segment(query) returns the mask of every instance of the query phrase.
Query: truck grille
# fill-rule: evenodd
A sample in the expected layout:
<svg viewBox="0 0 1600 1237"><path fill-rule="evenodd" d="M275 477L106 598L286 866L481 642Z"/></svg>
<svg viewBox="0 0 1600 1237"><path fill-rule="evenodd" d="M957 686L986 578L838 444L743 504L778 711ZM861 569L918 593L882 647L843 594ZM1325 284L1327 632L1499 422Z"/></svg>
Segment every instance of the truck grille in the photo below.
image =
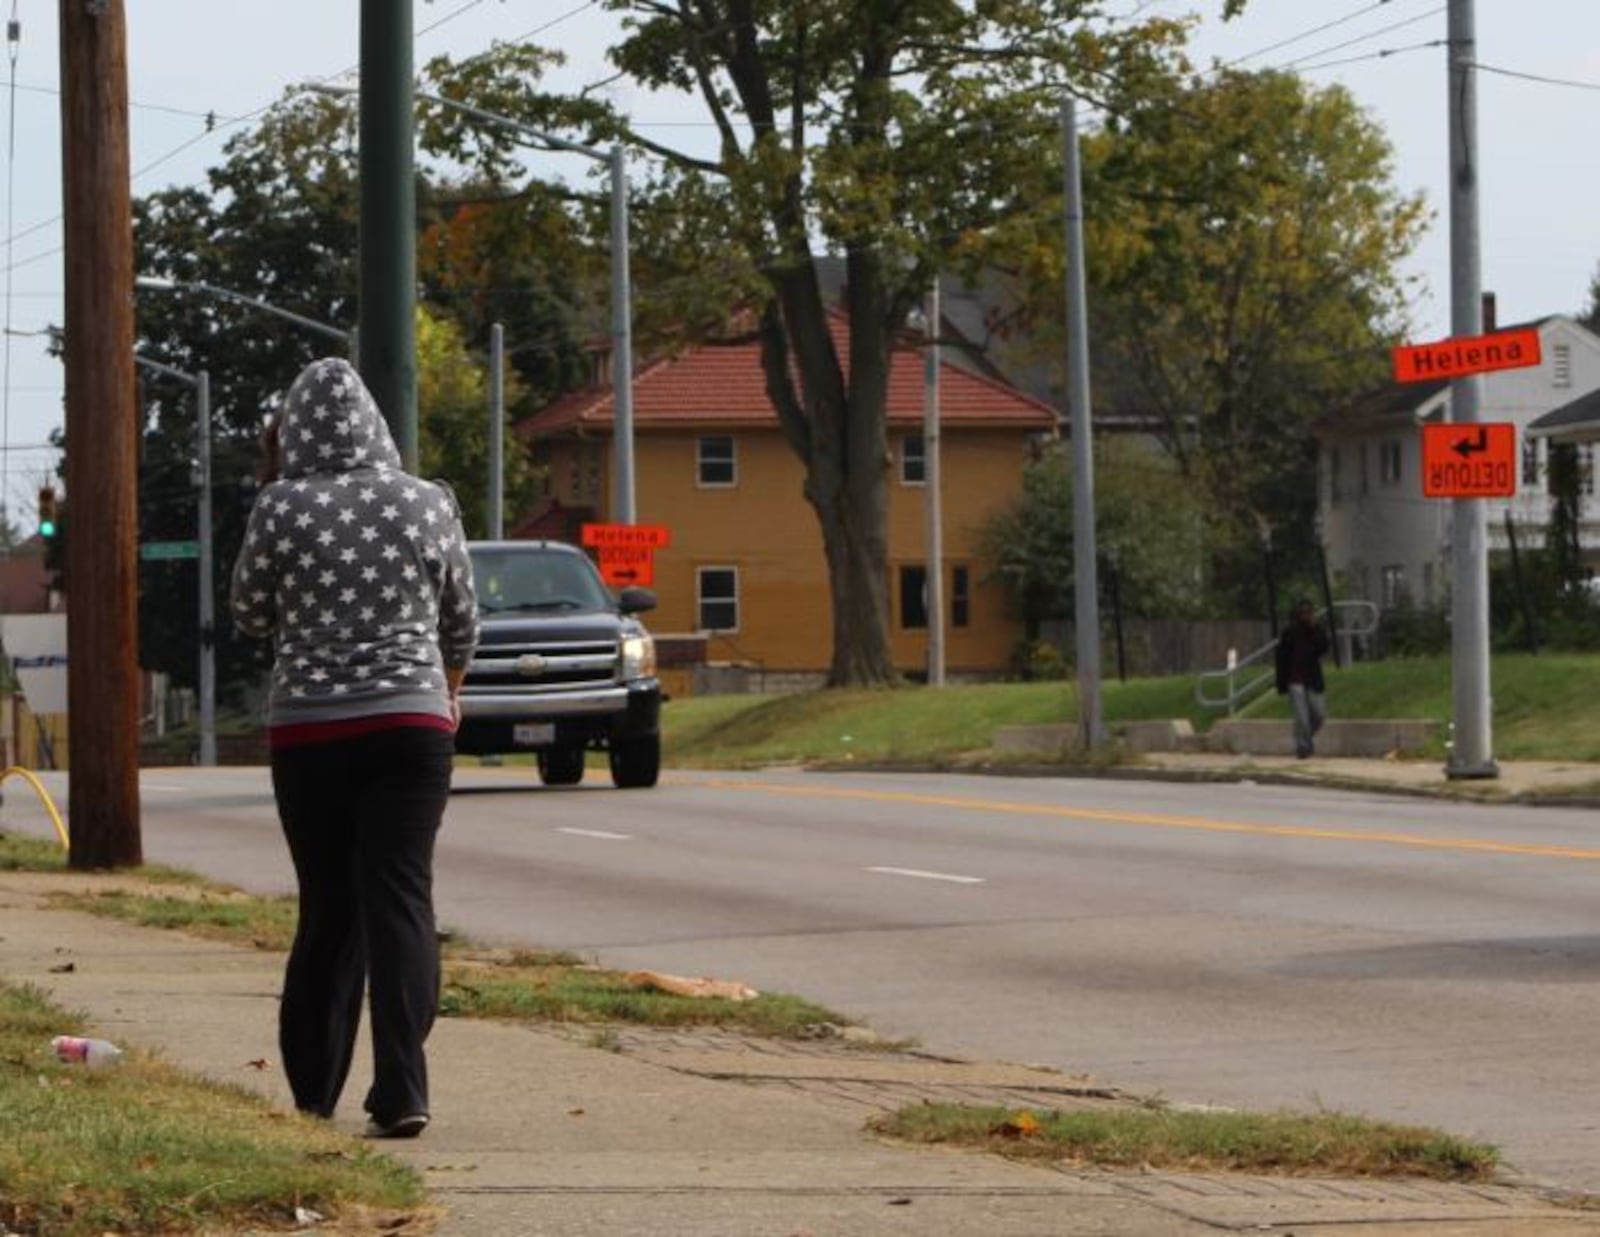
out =
<svg viewBox="0 0 1600 1237"><path fill-rule="evenodd" d="M514 688L520 692L560 691L578 687L607 686L616 682L619 659L618 643L613 640L562 642L523 642L480 646L468 670L463 690L470 695L475 687L486 691Z"/></svg>

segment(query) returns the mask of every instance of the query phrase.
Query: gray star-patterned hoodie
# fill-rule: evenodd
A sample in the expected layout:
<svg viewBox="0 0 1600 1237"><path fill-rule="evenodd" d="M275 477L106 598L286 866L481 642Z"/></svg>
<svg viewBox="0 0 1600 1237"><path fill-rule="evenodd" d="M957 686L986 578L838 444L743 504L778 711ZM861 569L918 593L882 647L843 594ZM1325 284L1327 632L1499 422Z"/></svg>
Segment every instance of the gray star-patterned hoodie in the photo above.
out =
<svg viewBox="0 0 1600 1237"><path fill-rule="evenodd" d="M444 668L462 669L470 659L477 639L477 607L459 509L449 489L405 474L396 445L370 393L348 361L331 357L312 363L297 377L288 394L279 429L281 476L257 495L232 579L231 608L236 627L247 634L276 640L269 724L279 726L332 722L400 713L451 716Z"/></svg>

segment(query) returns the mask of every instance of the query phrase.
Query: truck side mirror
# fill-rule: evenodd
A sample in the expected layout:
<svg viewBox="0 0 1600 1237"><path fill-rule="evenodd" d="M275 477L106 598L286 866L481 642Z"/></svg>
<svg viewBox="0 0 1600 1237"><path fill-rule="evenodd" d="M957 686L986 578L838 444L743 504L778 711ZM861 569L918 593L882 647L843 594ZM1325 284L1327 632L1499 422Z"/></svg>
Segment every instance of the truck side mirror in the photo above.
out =
<svg viewBox="0 0 1600 1237"><path fill-rule="evenodd" d="M630 586L622 589L618 596L619 611L624 614L632 614L654 609L658 603L655 591L646 588Z"/></svg>

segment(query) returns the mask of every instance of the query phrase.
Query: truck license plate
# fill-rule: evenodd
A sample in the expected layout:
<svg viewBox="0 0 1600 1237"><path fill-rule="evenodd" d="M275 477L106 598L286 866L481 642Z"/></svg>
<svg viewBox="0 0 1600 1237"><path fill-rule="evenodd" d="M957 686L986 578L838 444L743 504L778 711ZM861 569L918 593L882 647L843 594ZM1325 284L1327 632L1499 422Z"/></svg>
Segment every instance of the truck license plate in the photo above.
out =
<svg viewBox="0 0 1600 1237"><path fill-rule="evenodd" d="M523 723L513 725L513 744L518 747L536 747L550 744L554 739L554 723Z"/></svg>

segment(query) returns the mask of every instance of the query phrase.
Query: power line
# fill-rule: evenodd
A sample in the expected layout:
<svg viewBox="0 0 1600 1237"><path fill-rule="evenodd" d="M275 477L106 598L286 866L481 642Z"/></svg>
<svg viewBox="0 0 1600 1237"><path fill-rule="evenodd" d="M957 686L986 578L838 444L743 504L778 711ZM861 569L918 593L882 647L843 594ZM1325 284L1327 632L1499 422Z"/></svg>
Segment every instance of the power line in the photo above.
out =
<svg viewBox="0 0 1600 1237"><path fill-rule="evenodd" d="M188 118L205 120L212 124L234 118L218 116L214 111L202 111L161 104L148 103L129 100L129 109L156 112ZM61 93L59 89L40 85L17 83L14 89L23 92L59 97Z"/></svg>
<svg viewBox="0 0 1600 1237"><path fill-rule="evenodd" d="M461 6L427 26L415 31L414 38L419 39L445 25L482 4L485 0L467 0Z"/></svg>
<svg viewBox="0 0 1600 1237"><path fill-rule="evenodd" d="M1361 8L1336 19L1329 21L1230 60L1218 67L1231 68L1247 61L1291 45L1349 22L1390 4L1394 0L1376 0Z"/></svg>
<svg viewBox="0 0 1600 1237"><path fill-rule="evenodd" d="M1484 72L1537 83L1591 91L1600 91L1600 83L1555 77L1514 70L1479 62L1470 62L1471 67Z"/></svg>
<svg viewBox="0 0 1600 1237"><path fill-rule="evenodd" d="M1302 74L1355 64L1385 59L1398 55L1414 51L1447 46L1449 40L1437 39L1418 43L1380 50L1375 52L1314 64L1301 66L1294 71Z"/></svg>
<svg viewBox="0 0 1600 1237"><path fill-rule="evenodd" d="M1447 5L1439 5L1421 14L1380 28L1370 32L1331 46L1322 48L1289 61L1277 67L1283 70L1292 69L1305 62L1367 42L1392 32L1430 19L1446 12Z"/></svg>

